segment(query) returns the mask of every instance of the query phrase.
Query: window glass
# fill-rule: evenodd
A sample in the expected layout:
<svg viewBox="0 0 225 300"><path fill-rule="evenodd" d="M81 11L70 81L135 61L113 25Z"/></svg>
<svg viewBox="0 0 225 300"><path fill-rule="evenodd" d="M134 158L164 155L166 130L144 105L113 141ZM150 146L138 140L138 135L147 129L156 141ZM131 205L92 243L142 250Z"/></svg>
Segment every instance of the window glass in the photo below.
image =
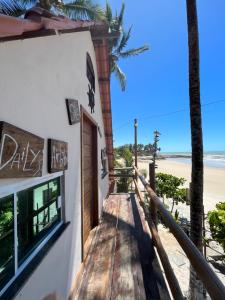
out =
<svg viewBox="0 0 225 300"><path fill-rule="evenodd" d="M57 178L46 183L18 193L17 211L18 217L18 256L19 264L20 266L23 262L45 237L48 233L56 224L60 222L61 218L61 209L58 205L58 196L60 196L60 180L61 179Z"/></svg>
<svg viewBox="0 0 225 300"><path fill-rule="evenodd" d="M8 282L12 278L14 274L14 222L14 218L13 207L14 199L13 195L11 195L0 199L0 286L2 286Z"/></svg>

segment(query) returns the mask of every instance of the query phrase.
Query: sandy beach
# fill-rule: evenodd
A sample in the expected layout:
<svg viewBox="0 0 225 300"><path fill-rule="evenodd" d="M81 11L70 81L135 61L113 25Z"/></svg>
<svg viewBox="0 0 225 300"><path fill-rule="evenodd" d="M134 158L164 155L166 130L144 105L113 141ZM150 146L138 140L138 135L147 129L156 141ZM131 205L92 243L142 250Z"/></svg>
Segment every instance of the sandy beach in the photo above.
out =
<svg viewBox="0 0 225 300"><path fill-rule="evenodd" d="M216 203L223 201L225 202L225 169L216 168L208 167L204 167L204 201L205 213L215 208ZM191 165L189 164L179 162L170 160L158 160L157 163L158 167L156 172L161 172L171 174L178 177L184 177L187 181L185 186L188 187L191 180ZM149 164L150 160L144 160L140 157L138 160L138 165L139 169L146 169L148 172Z"/></svg>

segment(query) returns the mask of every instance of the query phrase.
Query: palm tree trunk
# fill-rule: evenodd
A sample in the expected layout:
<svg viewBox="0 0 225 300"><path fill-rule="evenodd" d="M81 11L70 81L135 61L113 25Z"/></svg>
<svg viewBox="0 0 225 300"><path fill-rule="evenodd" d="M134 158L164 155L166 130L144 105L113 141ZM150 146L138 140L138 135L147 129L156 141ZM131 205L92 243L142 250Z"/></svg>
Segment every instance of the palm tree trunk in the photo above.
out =
<svg viewBox="0 0 225 300"><path fill-rule="evenodd" d="M190 212L191 218L191 226L190 235L191 239L198 249L202 252L203 248L202 243L202 222L203 200L203 149L202 128L201 113L200 90L200 77L199 66L200 64L199 53L198 19L197 14L196 0L186 0L187 6L188 39L189 51L189 85L190 107L191 130L192 150L192 183ZM191 266L190 279L190 299L201 299L202 285Z"/></svg>

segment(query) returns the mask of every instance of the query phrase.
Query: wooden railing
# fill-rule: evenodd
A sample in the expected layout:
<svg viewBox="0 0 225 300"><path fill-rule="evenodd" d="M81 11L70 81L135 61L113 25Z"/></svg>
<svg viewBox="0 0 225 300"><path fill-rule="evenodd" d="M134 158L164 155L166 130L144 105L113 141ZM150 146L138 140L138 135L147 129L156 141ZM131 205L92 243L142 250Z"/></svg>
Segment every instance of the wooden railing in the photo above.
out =
<svg viewBox="0 0 225 300"><path fill-rule="evenodd" d="M134 168L132 167L125 167L123 168L114 168L114 173L110 173L109 176L112 178L134 178L134 173L133 175Z"/></svg>
<svg viewBox="0 0 225 300"><path fill-rule="evenodd" d="M156 217L156 212L159 212L164 222L170 230L180 245L187 256L191 264L199 278L201 279L207 291L212 299L220 300L225 299L225 287L216 275L207 262L203 256L197 248L192 242L182 229L175 221L162 202L139 171L135 166L134 168L135 172L142 183L150 199L150 203L154 210L152 217L150 221L150 229L162 263L166 276L169 285L174 298L175 299L184 299L178 282L170 264L166 253L161 242L156 226L156 225L153 221ZM137 194L140 200L143 201L142 195L139 189L136 179L134 179Z"/></svg>

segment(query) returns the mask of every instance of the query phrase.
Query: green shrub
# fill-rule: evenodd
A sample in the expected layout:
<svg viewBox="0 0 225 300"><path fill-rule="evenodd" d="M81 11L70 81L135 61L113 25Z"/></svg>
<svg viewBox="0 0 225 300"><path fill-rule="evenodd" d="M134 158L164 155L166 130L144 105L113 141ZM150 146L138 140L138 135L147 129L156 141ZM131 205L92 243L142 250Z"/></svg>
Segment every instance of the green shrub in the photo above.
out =
<svg viewBox="0 0 225 300"><path fill-rule="evenodd" d="M115 161L114 163L115 167L123 168L124 167L132 167L133 163L133 158L132 153L129 148L128 146L122 146L115 151L116 155L115 156ZM117 192L119 193L123 192L127 193L132 182L132 179L130 178L119 178L117 182ZM122 175L126 175L124 176L130 175L131 171L129 170L121 170L120 173ZM117 161L121 159L121 162Z"/></svg>
<svg viewBox="0 0 225 300"><path fill-rule="evenodd" d="M174 206L174 205L179 203L177 202L186 203L187 196L186 189L182 187L184 184L186 180L184 178L180 178L169 174L163 173L157 173L156 176L156 191L159 196L164 198L164 196L168 198L172 198L173 200L171 211L172 214Z"/></svg>
<svg viewBox="0 0 225 300"><path fill-rule="evenodd" d="M224 251L225 251L225 202L221 202L216 205L216 209L208 212L208 219L210 227L210 229L213 239L214 239L222 246Z"/></svg>

